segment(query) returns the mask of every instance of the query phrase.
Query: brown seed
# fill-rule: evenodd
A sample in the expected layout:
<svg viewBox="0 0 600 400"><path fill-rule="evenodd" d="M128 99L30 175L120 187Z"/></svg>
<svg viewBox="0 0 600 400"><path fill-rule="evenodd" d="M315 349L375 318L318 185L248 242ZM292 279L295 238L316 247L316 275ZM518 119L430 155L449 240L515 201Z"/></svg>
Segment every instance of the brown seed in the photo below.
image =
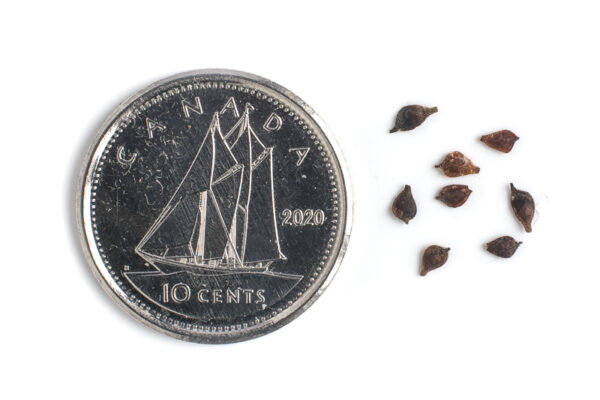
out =
<svg viewBox="0 0 600 400"><path fill-rule="evenodd" d="M532 230L531 224L535 211L535 205L534 201L532 197L528 192L516 189L512 183L510 183L511 193L511 205L513 209L515 215L520 222L523 226L526 232L531 232Z"/></svg>
<svg viewBox="0 0 600 400"><path fill-rule="evenodd" d="M435 245L433 245L426 248L423 254L422 258L422 262L420 270L420 275L425 276L429 272L442 266L445 264L448 258L448 253L451 248L445 248Z"/></svg>
<svg viewBox="0 0 600 400"><path fill-rule="evenodd" d="M454 208L459 207L465 203L469 197L472 192L467 185L449 185L442 188L436 199L440 200L448 206Z"/></svg>
<svg viewBox="0 0 600 400"><path fill-rule="evenodd" d="M480 172L480 168L474 165L471 160L458 151L453 152L448 154L444 159L441 164L435 166L436 168L440 168L445 175L449 177L457 177L472 174L476 174Z"/></svg>
<svg viewBox="0 0 600 400"><path fill-rule="evenodd" d="M390 131L391 134L399 130L404 131L408 131L414 129L423 123L428 116L437 112L438 111L437 107L433 107L429 108L418 105L410 105L402 108L397 114L394 127Z"/></svg>
<svg viewBox="0 0 600 400"><path fill-rule="evenodd" d="M505 258L509 258L513 256L517 249L523 242L518 242L513 238L509 236L502 236L486 244L486 250L491 253L499 257Z"/></svg>
<svg viewBox="0 0 600 400"><path fill-rule="evenodd" d="M512 149L514 144L520 138L509 130L502 130L490 134L481 136L481 141L490 147L494 149L505 153L509 153Z"/></svg>
<svg viewBox="0 0 600 400"><path fill-rule="evenodd" d="M407 224L414 218L417 212L416 204L412 195L411 189L410 185L405 185L404 189L398 195L395 199L392 206L392 211L394 215L398 218L402 220Z"/></svg>

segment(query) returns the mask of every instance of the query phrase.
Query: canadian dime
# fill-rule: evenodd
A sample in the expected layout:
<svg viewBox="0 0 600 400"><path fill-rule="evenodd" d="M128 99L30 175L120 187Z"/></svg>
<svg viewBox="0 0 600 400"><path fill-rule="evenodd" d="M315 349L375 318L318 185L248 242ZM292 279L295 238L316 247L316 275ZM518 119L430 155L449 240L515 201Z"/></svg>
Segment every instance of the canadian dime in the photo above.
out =
<svg viewBox="0 0 600 400"><path fill-rule="evenodd" d="M289 91L265 79L245 73L222 70L201 70L174 76L151 85L121 104L102 126L85 162L77 204L83 245L93 270L106 291L126 310L145 323L180 339L214 343L239 341L262 335L284 325L306 309L322 292L331 280L344 252L350 234L351 210L347 175L335 144L321 120L310 107Z"/></svg>

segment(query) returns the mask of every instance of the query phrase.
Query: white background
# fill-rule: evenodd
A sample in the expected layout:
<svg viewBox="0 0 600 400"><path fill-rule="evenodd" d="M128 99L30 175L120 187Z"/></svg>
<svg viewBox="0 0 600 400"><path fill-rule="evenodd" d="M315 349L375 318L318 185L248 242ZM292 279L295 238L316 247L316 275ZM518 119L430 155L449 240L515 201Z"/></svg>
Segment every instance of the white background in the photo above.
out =
<svg viewBox="0 0 600 400"><path fill-rule="evenodd" d="M184 2L170 1L129 3L124 1L5 3L0 7L1 75L1 281L0 398L282 399L291 398L516 399L596 399L600 397L600 266L598 246L598 182L600 63L598 10L594 3L570 1L432 2L221 2ZM98 286L83 258L76 229L74 203L79 167L101 121L119 102L151 82L186 70L217 67L242 70L264 76L292 90L317 110L337 137L350 168L355 202L354 229L346 259L329 289L305 314L273 334L244 343L217 346L186 343L151 330L124 314ZM538 206L532 233L526 235L508 208L509 181L533 194ZM398 108L413 103L439 107L440 111L411 133L387 134ZM461 150L482 168L479 175L451 180L432 167L451 150ZM417 275L421 250L433 242L452 247L448 264L424 278ZM389 210L394 196L408 182L420 207L410 226L394 218ZM450 210L433 198L448 183L467 183L474 191L465 207ZM521 137L511 154L497 153L478 142L479 135L508 128ZM483 243L505 233L525 242L511 260L498 259L484 252Z"/></svg>

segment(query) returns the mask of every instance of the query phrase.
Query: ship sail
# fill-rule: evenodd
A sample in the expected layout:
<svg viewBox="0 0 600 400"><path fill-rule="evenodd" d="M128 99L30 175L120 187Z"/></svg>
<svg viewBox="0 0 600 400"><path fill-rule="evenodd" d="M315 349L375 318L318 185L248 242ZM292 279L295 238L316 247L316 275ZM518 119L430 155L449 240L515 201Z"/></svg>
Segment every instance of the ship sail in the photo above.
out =
<svg viewBox="0 0 600 400"><path fill-rule="evenodd" d="M272 148L266 148L250 126L249 115L250 110L247 106L244 114L225 137L229 140L232 152L238 161L244 166L243 183L240 192L240 198L236 220L237 252L245 262L266 262L286 259L280 249L274 204Z"/></svg>
<svg viewBox="0 0 600 400"><path fill-rule="evenodd" d="M249 114L251 107L247 106L245 112L228 132L223 137L218 112L214 114L204 140L181 182L159 216L149 229L136 248L136 252L149 262L163 266L206 269L247 270L265 270L273 261L286 259L280 249L275 210L273 180L273 149L264 146L250 126Z"/></svg>
<svg viewBox="0 0 600 400"><path fill-rule="evenodd" d="M249 262L268 261L272 260L285 259L281 252L278 235L276 220L272 174L273 167L272 148L267 148L255 159L252 165L252 186L249 192L249 197L252 201L248 207L246 216L248 220L245 244L244 261Z"/></svg>

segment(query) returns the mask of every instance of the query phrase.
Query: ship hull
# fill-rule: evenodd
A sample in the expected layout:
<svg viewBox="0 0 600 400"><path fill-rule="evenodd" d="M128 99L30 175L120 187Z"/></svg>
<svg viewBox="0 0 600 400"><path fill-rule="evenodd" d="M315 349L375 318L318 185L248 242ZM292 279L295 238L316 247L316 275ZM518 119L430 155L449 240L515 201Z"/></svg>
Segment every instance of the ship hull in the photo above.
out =
<svg viewBox="0 0 600 400"><path fill-rule="evenodd" d="M217 264L213 265L205 264L196 264L185 262L179 262L179 261L146 256L144 258L157 268L157 269L166 274L184 271L190 272L197 275L224 275L240 273L262 273L267 272L271 264L271 262L264 264L257 264L250 266L237 266L233 267L226 264Z"/></svg>

